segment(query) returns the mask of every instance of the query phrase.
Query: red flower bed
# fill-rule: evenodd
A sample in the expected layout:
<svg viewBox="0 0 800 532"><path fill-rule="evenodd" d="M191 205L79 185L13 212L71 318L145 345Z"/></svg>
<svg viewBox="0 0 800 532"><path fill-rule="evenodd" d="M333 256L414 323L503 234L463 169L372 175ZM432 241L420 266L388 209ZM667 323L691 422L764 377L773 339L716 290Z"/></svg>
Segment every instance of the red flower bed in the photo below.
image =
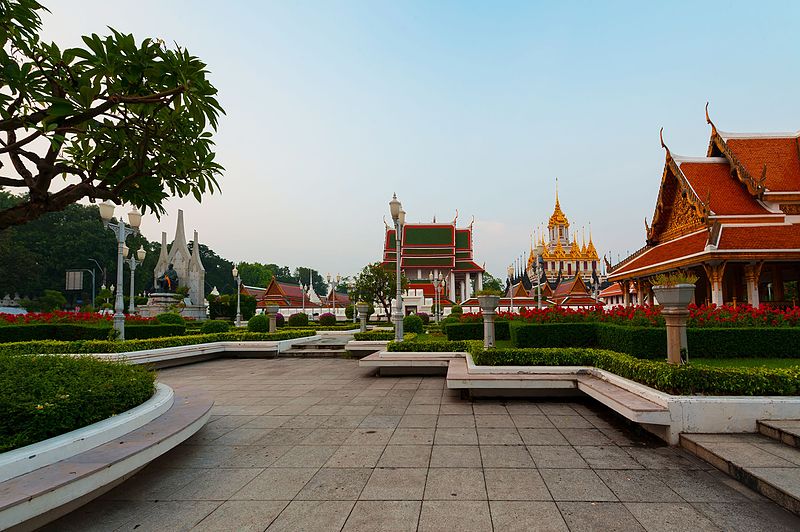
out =
<svg viewBox="0 0 800 532"><path fill-rule="evenodd" d="M111 323L113 319L112 314L104 314L83 312L83 313L56 311L47 313L30 313L22 315L0 313L0 325L20 325L42 323L66 323L101 324L106 322ZM135 315L126 315L126 323L135 323L146 324L155 322L155 318L146 318Z"/></svg>
<svg viewBox="0 0 800 532"><path fill-rule="evenodd" d="M520 313L498 312L497 319L504 320L519 320L534 323L555 323L600 322L634 326L664 326L664 319L661 315L661 307L640 306L603 308L599 306L579 309L552 307L540 309L527 309ZM800 307L776 308L765 305L758 307L740 304L735 307L731 305L718 306L713 304L699 306L693 304L689 306L690 315L688 323L688 327L800 327ZM463 322L472 322L481 321L481 313L465 313L459 318Z"/></svg>

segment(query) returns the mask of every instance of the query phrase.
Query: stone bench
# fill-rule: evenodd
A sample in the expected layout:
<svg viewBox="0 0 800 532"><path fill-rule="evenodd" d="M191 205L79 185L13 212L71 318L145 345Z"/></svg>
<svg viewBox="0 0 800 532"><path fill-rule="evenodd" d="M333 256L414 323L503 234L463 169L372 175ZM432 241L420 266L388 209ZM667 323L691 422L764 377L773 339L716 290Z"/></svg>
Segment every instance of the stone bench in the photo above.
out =
<svg viewBox="0 0 800 532"><path fill-rule="evenodd" d="M155 459L180 444L200 429L209 419L213 400L208 394L194 390L176 389L173 404L167 411L148 423L120 437L51 464L10 479L0 483L0 529L33 530L69 512L106 492L129 477Z"/></svg>

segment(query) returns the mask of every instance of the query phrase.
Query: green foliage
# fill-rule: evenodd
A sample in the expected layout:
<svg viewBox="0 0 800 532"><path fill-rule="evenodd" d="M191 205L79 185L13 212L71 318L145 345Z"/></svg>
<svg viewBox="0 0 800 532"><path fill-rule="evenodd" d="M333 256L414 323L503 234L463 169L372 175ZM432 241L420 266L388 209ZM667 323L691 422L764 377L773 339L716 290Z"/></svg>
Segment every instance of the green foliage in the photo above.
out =
<svg viewBox="0 0 800 532"><path fill-rule="evenodd" d="M420 312L416 314L422 321L425 326L429 325L431 321L431 319L430 315L424 312Z"/></svg>
<svg viewBox="0 0 800 532"><path fill-rule="evenodd" d="M13 357L0 357L0 453L41 441L77 429L122 413L143 403L153 395L155 374L142 366L100 361L91 357L49 356L22 355Z"/></svg>
<svg viewBox="0 0 800 532"><path fill-rule="evenodd" d="M65 297L61 292L54 290L44 290L43 294L35 300L25 299L20 303L25 309L31 312L51 312L55 310L60 310L64 308L67 302Z"/></svg>
<svg viewBox="0 0 800 532"><path fill-rule="evenodd" d="M386 316L391 316L392 311L391 303L396 294L396 273L392 270L388 270L380 261L366 265L355 279L355 288L351 296L351 300L377 302L383 307ZM401 281L401 289L406 289L408 285L408 279L402 274Z"/></svg>
<svg viewBox="0 0 800 532"><path fill-rule="evenodd" d="M356 312L355 305L351 304L350 304L346 306L345 311L345 316L348 320L352 320L355 312Z"/></svg>
<svg viewBox="0 0 800 532"><path fill-rule="evenodd" d="M652 278L652 284L655 286L665 286L672 287L681 284L695 284L699 278L696 275L689 273L679 271L667 273L659 274Z"/></svg>
<svg viewBox="0 0 800 532"><path fill-rule="evenodd" d="M208 320L203 322L200 328L201 334L225 333L230 330L230 323L226 321L222 320Z"/></svg>
<svg viewBox="0 0 800 532"><path fill-rule="evenodd" d="M465 340L483 340L483 322L468 322L464 323L456 322L446 324L443 328L448 340L454 341ZM509 322L502 320L495 320L495 340L508 340L511 338L510 333Z"/></svg>
<svg viewBox="0 0 800 532"><path fill-rule="evenodd" d="M163 202L167 197L192 195L199 201L203 194L219 189L216 179L223 169L216 161L212 132L216 130L219 116L223 111L216 99L216 90L208 79L207 65L179 46L170 46L160 39L144 39L138 45L133 36L110 29L111 36L83 36L83 47L63 49L39 40L41 6L33 1L15 2L3 2L2 63L4 67L0 100L0 128L10 134L6 150L18 177L4 179L4 184L30 193L17 206L0 211L0 229L20 224L51 211L59 211L85 197L109 199L118 203L127 202L161 215L164 211ZM71 180L72 186L50 187L58 175ZM9 14L9 7L19 16Z"/></svg>
<svg viewBox="0 0 800 532"><path fill-rule="evenodd" d="M185 320L180 314L167 312L169 313L162 313L156 316L156 322L163 324L172 324L185 325Z"/></svg>
<svg viewBox="0 0 800 532"><path fill-rule="evenodd" d="M515 346L524 348L535 347L594 347L626 353L636 357L657 360L667 358L666 328L656 327L635 327L597 322L522 324L514 322L512 328L512 339ZM693 356L705 358L769 357L800 357L800 330L794 327L724 328L699 327L686 329L690 360Z"/></svg>
<svg viewBox="0 0 800 532"><path fill-rule="evenodd" d="M546 366L593 366L671 394L688 395L700 394L715 395L800 395L800 367L781 369L751 368L714 368L695 364L674 365L664 362L639 359L626 354L596 349L495 349L485 350L471 349L475 363L479 365Z"/></svg>
<svg viewBox="0 0 800 532"><path fill-rule="evenodd" d="M23 325L16 325L0 326L0 343L29 341L36 340L61 340L65 341L82 340L100 340L109 338L109 334L115 331L109 322L98 324L68 323L34 323ZM185 326L176 324L133 324L125 325L126 339L156 338L166 336L176 336L184 334Z"/></svg>
<svg viewBox="0 0 800 532"><path fill-rule="evenodd" d="M463 310L461 306L459 305L453 305L452 307L451 305L451 310L450 315L453 315L458 316L463 314Z"/></svg>
<svg viewBox="0 0 800 532"><path fill-rule="evenodd" d="M424 330L424 325L422 319L418 316L414 314L403 317L403 323L404 331L416 333L421 334Z"/></svg>
<svg viewBox="0 0 800 532"><path fill-rule="evenodd" d="M259 314L252 317L248 320L247 327L248 332L258 332L263 333L269 331L269 320L267 316L263 314Z"/></svg>
<svg viewBox="0 0 800 532"><path fill-rule="evenodd" d="M475 293L476 296L502 296L503 294L502 290L493 288L485 288L480 290Z"/></svg>
<svg viewBox="0 0 800 532"><path fill-rule="evenodd" d="M295 327L303 327L308 326L309 321L307 314L303 313L297 313L290 316L287 321L288 326Z"/></svg>
<svg viewBox="0 0 800 532"><path fill-rule="evenodd" d="M312 336L316 333L312 330L305 329L270 333L235 332L211 334L199 334L149 339L117 341L97 340L76 341L72 342L48 340L0 344L0 357L30 354L73 354L118 353L155 349L227 341L279 341Z"/></svg>
<svg viewBox="0 0 800 532"><path fill-rule="evenodd" d="M483 272L483 288L487 290L495 290L503 293L504 286L500 279L493 276L487 272Z"/></svg>
<svg viewBox="0 0 800 532"><path fill-rule="evenodd" d="M335 326L337 322L335 315L328 313L323 313L319 318L319 325L324 326Z"/></svg>
<svg viewBox="0 0 800 532"><path fill-rule="evenodd" d="M237 297L235 293L208 297L210 318L213 319L223 319L234 320L236 315ZM242 294L240 297L240 305L242 317L245 321L254 316L257 304L255 297Z"/></svg>
<svg viewBox="0 0 800 532"><path fill-rule="evenodd" d="M394 340L395 336L394 331L387 331L371 330L373 331L359 332L354 334L354 339L361 341L377 341Z"/></svg>
<svg viewBox="0 0 800 532"><path fill-rule="evenodd" d="M387 346L387 351L396 352L468 352L473 349L473 343L478 343L482 348L482 342L458 341L428 342L418 342L406 340L402 342L390 342Z"/></svg>

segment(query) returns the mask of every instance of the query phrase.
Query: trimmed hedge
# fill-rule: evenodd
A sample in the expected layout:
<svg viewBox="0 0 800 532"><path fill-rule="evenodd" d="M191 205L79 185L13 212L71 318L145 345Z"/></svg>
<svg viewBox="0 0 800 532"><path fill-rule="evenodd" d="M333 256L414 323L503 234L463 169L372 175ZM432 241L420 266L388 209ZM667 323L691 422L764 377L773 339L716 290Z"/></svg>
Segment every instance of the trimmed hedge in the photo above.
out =
<svg viewBox="0 0 800 532"><path fill-rule="evenodd" d="M403 326L404 332L406 331L415 333L419 334L424 331L424 324L422 318L415 314L411 314L404 317L403 320Z"/></svg>
<svg viewBox="0 0 800 532"><path fill-rule="evenodd" d="M671 394L688 395L700 394L711 395L750 395L800 395L800 367L779 369L731 367L727 368L688 364L674 365L663 362L641 359L622 353L597 349L493 349L487 350L472 348L471 353L477 365L560 366L593 366Z"/></svg>
<svg viewBox="0 0 800 532"><path fill-rule="evenodd" d="M231 324L224 320L207 320L203 322L200 328L200 332L204 334L224 333L230 331Z"/></svg>
<svg viewBox="0 0 800 532"><path fill-rule="evenodd" d="M269 331L269 318L264 314L256 314L248 320L247 325L247 330L250 332L264 333Z"/></svg>
<svg viewBox="0 0 800 532"><path fill-rule="evenodd" d="M331 313L323 313L318 317L318 322L320 326L335 326L337 322L336 316Z"/></svg>
<svg viewBox="0 0 800 532"><path fill-rule="evenodd" d="M35 323L23 325L16 325L0 326L0 343L42 340L61 340L65 341L82 340L107 340L112 326L108 322L100 324L62 323ZM186 329L185 325L153 323L155 324L125 324L125 335L127 339L143 339L167 336L176 336L184 334Z"/></svg>
<svg viewBox="0 0 800 532"><path fill-rule="evenodd" d="M362 333L354 333L354 340L380 341L384 341L386 340L393 341L395 337L394 331L369 331ZM416 338L417 334L409 332L404 334L404 343Z"/></svg>
<svg viewBox="0 0 800 532"><path fill-rule="evenodd" d="M278 341L312 336L316 333L312 330L285 331L270 333L233 332L213 334L201 334L141 340L111 341L94 340L69 342L61 341L37 341L0 344L0 357L33 354L73 354L116 353L217 342L224 341Z"/></svg>
<svg viewBox="0 0 800 532"><path fill-rule="evenodd" d="M287 323L288 326L299 327L304 327L308 326L309 322L308 315L304 313L296 313L288 317Z"/></svg>
<svg viewBox="0 0 800 532"><path fill-rule="evenodd" d="M166 312L157 315L155 319L158 323L165 324L170 324L185 325L185 319L181 315L176 312Z"/></svg>
<svg viewBox="0 0 800 532"><path fill-rule="evenodd" d="M468 352L478 348L482 348L482 342L472 341L455 341L433 342L416 342L407 340L402 342L390 342L387 346L387 351L396 352Z"/></svg>
<svg viewBox="0 0 800 532"><path fill-rule="evenodd" d="M511 338L516 346L522 348L561 347L589 347L612 350L645 359L665 359L667 355L666 329L658 327L636 327L594 322L533 324L514 322L511 328ZM730 358L753 357L787 358L800 357L800 328L703 328L687 328L687 338L690 361L693 356L705 358Z"/></svg>
<svg viewBox="0 0 800 532"><path fill-rule="evenodd" d="M41 441L91 424L124 412L141 404L153 396L155 373L142 366L102 361L89 357L51 356L46 357L28 356L0 357L0 453Z"/></svg>
<svg viewBox="0 0 800 532"><path fill-rule="evenodd" d="M450 341L467 340L483 340L483 321L480 322L469 322L463 323L459 322L443 324L442 328ZM509 322L504 320L495 321L495 340L507 340L511 339Z"/></svg>

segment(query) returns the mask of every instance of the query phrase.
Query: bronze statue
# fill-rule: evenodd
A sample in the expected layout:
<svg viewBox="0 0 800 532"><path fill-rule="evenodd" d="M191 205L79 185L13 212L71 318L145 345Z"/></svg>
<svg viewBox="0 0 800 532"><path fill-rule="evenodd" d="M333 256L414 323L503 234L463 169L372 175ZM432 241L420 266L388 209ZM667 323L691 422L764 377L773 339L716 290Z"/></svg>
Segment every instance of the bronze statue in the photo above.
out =
<svg viewBox="0 0 800 532"><path fill-rule="evenodd" d="M172 263L170 263L165 273L156 279L156 284L160 291L168 293L175 293L178 287L178 277L177 273L174 269Z"/></svg>

